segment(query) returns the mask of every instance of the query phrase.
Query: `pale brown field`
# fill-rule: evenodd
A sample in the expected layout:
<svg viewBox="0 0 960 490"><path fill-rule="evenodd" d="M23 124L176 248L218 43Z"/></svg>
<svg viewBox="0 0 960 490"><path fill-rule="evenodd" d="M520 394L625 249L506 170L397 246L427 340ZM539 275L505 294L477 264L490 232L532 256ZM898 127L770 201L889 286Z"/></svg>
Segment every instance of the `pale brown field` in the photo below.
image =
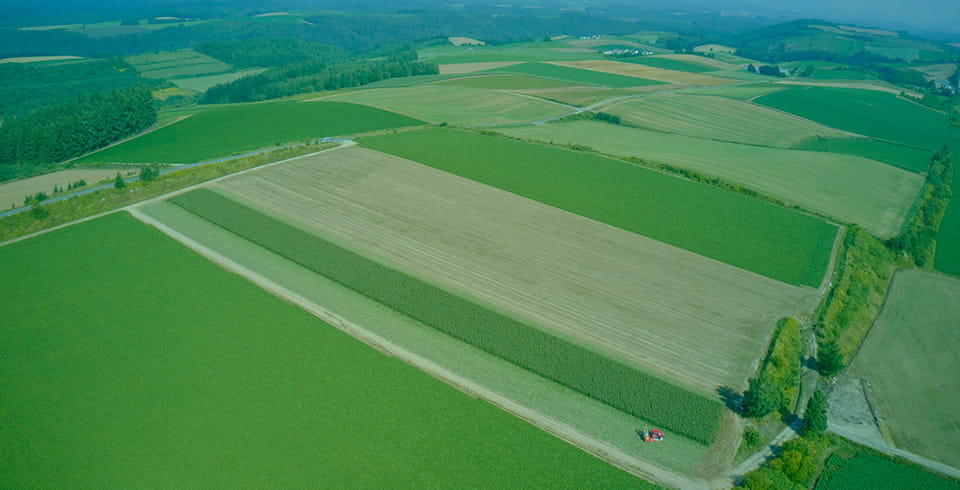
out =
<svg viewBox="0 0 960 490"><path fill-rule="evenodd" d="M43 56L21 57L13 57L0 59L0 63L30 63L42 61L53 61L66 60L83 59L78 56L65 56Z"/></svg>
<svg viewBox="0 0 960 490"><path fill-rule="evenodd" d="M668 245L419 164L366 149L350 148L280 165L221 182L216 189L257 208L391 266L471 298L601 352L713 395L717 386L741 387L754 359L764 350L771 324L781 316L811 309L817 295L812 289L789 286Z"/></svg>
<svg viewBox="0 0 960 490"><path fill-rule="evenodd" d="M508 61L506 62L488 62L466 63L447 64L439 65L440 75L473 73L474 72L504 67L522 63Z"/></svg>
<svg viewBox="0 0 960 490"><path fill-rule="evenodd" d="M4 209L14 204L21 206L25 197L42 191L51 196L54 186L66 188L70 183L82 179L89 184L95 184L97 181L113 177L117 174L117 169L71 169L36 177L0 184L0 209Z"/></svg>
<svg viewBox="0 0 960 490"><path fill-rule="evenodd" d="M656 55L655 57L671 59L688 62L694 64L710 66L720 70L734 70L739 69L739 66L721 61L714 58L710 58L702 56L686 54L666 54L662 55Z"/></svg>
<svg viewBox="0 0 960 490"><path fill-rule="evenodd" d="M672 83L701 86L729 85L731 81L727 79L695 73L669 70L636 64L605 60L588 60L584 61L562 62L552 62L558 65L635 77Z"/></svg>
<svg viewBox="0 0 960 490"><path fill-rule="evenodd" d="M482 41L467 37L448 37L448 41L452 44L456 46L467 45L485 45L486 43Z"/></svg>

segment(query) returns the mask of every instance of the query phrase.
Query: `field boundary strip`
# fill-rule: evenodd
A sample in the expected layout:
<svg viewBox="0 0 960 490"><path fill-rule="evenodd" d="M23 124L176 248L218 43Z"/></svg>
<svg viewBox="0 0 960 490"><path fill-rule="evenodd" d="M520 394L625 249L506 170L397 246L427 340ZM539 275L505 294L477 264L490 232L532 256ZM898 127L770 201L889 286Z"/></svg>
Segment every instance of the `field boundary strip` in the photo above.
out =
<svg viewBox="0 0 960 490"><path fill-rule="evenodd" d="M466 377L460 375L427 358L413 352L347 319L255 272L227 257L211 249L135 208L126 210L136 218L164 233L200 255L229 271L242 276L263 289L304 309L321 320L387 355L396 356L436 378L470 395L479 397L547 432L633 475L680 488L711 488L702 480L692 479L644 459L638 458L607 442L543 414Z"/></svg>
<svg viewBox="0 0 960 490"><path fill-rule="evenodd" d="M481 305L371 260L243 205L208 189L202 189L177 196L169 201L194 214L428 325L528 370L624 412L661 425L668 429L705 444L715 441L723 409L722 402L692 392L650 374L597 354L583 347L555 337Z"/></svg>

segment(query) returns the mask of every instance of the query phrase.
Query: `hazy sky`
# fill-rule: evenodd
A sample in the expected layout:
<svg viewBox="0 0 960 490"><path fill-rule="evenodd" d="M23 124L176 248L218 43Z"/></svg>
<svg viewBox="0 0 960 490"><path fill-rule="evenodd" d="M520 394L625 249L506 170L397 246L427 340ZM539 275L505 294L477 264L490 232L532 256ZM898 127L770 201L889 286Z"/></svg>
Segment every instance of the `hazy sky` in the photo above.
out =
<svg viewBox="0 0 960 490"><path fill-rule="evenodd" d="M960 0L810 0L794 1L742 0L711 1L705 0L680 0L685 3L711 9L741 9L759 13L763 12L778 13L785 17L811 17L840 22L881 25L896 28L906 28L912 31L923 30L928 31L960 34Z"/></svg>

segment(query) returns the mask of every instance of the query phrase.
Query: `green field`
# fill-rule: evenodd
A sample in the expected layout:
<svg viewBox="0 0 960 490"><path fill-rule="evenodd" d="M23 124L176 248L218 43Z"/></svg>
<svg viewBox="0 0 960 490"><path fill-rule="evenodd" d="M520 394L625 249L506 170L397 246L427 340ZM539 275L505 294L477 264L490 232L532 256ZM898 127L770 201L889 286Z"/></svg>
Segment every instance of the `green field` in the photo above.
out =
<svg viewBox="0 0 960 490"><path fill-rule="evenodd" d="M496 124L533 121L557 116L569 111L566 107L539 99L505 92L452 86L427 85L405 88L357 90L327 97L323 99L357 103L392 111L435 123L447 122L452 124L475 125Z"/></svg>
<svg viewBox="0 0 960 490"><path fill-rule="evenodd" d="M131 56L127 57L126 61L133 65L141 76L148 78L185 78L222 73L232 70L231 66L213 58L189 49L183 50Z"/></svg>
<svg viewBox="0 0 960 490"><path fill-rule="evenodd" d="M171 202L230 231L423 323L544 377L632 415L644 418L705 444L713 442L717 432L723 407L719 400L700 395L525 324L501 312L389 267L206 189L201 189L171 198ZM674 410L677 405L686 407L683 411ZM634 390L635 386L645 386L646 390Z"/></svg>
<svg viewBox="0 0 960 490"><path fill-rule="evenodd" d="M479 73L514 73L525 74L569 82L580 85L619 88L637 87L651 85L662 85L663 82L628 76L574 68L546 63L523 63L484 71Z"/></svg>
<svg viewBox="0 0 960 490"><path fill-rule="evenodd" d="M952 197L942 222L936 250L935 269L960 277L960 197ZM957 191L960 187L953 185L953 196L958 196ZM960 177L960 173L954 168L954 181ZM953 157L956 166L957 157Z"/></svg>
<svg viewBox="0 0 960 490"><path fill-rule="evenodd" d="M259 73L265 69L253 69L237 72L197 77L176 79L172 82L179 87L200 92L204 92L211 87L218 84L228 83L243 77Z"/></svg>
<svg viewBox="0 0 960 490"><path fill-rule="evenodd" d="M869 488L879 490L960 490L960 483L905 466L890 460L868 454L858 453L853 458L847 459L835 454L828 458L822 473L815 486L815 490L844 490L856 488Z"/></svg>
<svg viewBox="0 0 960 490"><path fill-rule="evenodd" d="M550 142L584 145L600 152L618 156L637 157L695 171L724 180L844 221L858 223L877 235L888 237L898 233L917 196L923 180L919 175L863 158L846 155L817 152L804 152L712 141L680 135L662 133L597 122L578 122L505 128L500 131L512 136Z"/></svg>
<svg viewBox="0 0 960 490"><path fill-rule="evenodd" d="M437 82L436 85L469 87L470 88L505 90L516 89L532 89L566 87L576 85L571 82L560 80L513 74L499 74L495 75L490 75L468 76L445 81Z"/></svg>
<svg viewBox="0 0 960 490"><path fill-rule="evenodd" d="M422 131L362 138L362 146L393 154L505 190L599 221L647 236L790 284L819 286L825 272L837 230L821 220L734 193L680 179L636 166L596 156L451 129L430 129Z"/></svg>
<svg viewBox="0 0 960 490"><path fill-rule="evenodd" d="M960 366L955 359L960 347L960 330L956 321L960 316L960 279L925 271L909 270L897 273L880 316L851 366L852 373L869 381L877 398L880 413L890 430L897 446L954 466L960 465L960 415L957 411L957 395L960 391Z"/></svg>
<svg viewBox="0 0 960 490"><path fill-rule="evenodd" d="M302 103L283 102L279 103L249 104L210 109L113 147L83 157L76 162L87 164L111 162L138 163L191 163L304 139L353 134L387 128L417 125L420 121L397 114L359 105L333 102L308 102Z"/></svg>
<svg viewBox="0 0 960 490"><path fill-rule="evenodd" d="M646 56L635 57L617 58L618 61L645 65L664 69L700 73L716 71L715 67L675 59Z"/></svg>
<svg viewBox="0 0 960 490"><path fill-rule="evenodd" d="M437 65L479 62L515 61L567 61L589 59L597 59L601 57L595 50L571 50L568 44L561 42L534 42L532 43L519 43L496 46L430 46L418 50L420 57Z"/></svg>
<svg viewBox="0 0 960 490"><path fill-rule="evenodd" d="M623 120L631 124L654 130L712 139L765 146L790 147L814 137L838 138L847 134L815 122L761 106L720 97L712 97L681 95L664 95L629 99L606 106L602 111L621 116Z"/></svg>
<svg viewBox="0 0 960 490"><path fill-rule="evenodd" d="M0 248L0 261L6 265L0 284L7 305L15 305L0 326L0 374L5 390L0 402L0 476L7 486L58 488L152 487L189 488L213 486L246 487L462 488L488 484L500 487L561 486L642 487L646 484L488 404L463 394L397 359L384 355L204 259L123 212ZM178 295L163 300L159 295L174 288Z"/></svg>
<svg viewBox="0 0 960 490"><path fill-rule="evenodd" d="M938 150L943 146L960 147L960 128L950 128L947 123L947 116L913 102L900 99L894 94L877 91L824 87L800 87L765 95L756 99L757 103L799 115L832 127L876 138L931 150Z"/></svg>
<svg viewBox="0 0 960 490"><path fill-rule="evenodd" d="M930 151L864 138L853 138L851 139L811 139L797 145L793 149L837 153L860 156L893 165L917 173L925 173L929 168L932 155Z"/></svg>

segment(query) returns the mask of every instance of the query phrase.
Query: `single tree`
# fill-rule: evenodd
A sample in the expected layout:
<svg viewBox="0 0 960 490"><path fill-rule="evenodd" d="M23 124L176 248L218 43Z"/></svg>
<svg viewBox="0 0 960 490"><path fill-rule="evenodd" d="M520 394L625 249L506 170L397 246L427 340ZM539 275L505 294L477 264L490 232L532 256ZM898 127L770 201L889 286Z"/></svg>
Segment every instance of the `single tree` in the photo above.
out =
<svg viewBox="0 0 960 490"><path fill-rule="evenodd" d="M805 437L819 434L823 432L827 429L827 401L825 395L820 389L814 392L809 401L804 416L804 422L802 432Z"/></svg>
<svg viewBox="0 0 960 490"><path fill-rule="evenodd" d="M749 387L744 393L741 411L744 416L758 418L763 417L773 412L780 404L780 394L773 382L768 376L762 374L749 380Z"/></svg>
<svg viewBox="0 0 960 490"><path fill-rule="evenodd" d="M821 343L818 347L818 356L817 361L819 373L825 377L831 377L837 374L844 366L843 362L844 358L839 345L835 339L830 339Z"/></svg>
<svg viewBox="0 0 960 490"><path fill-rule="evenodd" d="M140 176L140 180L146 182L150 182L155 180L159 176L159 172L152 166L145 166L141 167Z"/></svg>
<svg viewBox="0 0 960 490"><path fill-rule="evenodd" d="M120 173L118 172L115 179L114 183L114 187L119 190L125 188L125 182Z"/></svg>

